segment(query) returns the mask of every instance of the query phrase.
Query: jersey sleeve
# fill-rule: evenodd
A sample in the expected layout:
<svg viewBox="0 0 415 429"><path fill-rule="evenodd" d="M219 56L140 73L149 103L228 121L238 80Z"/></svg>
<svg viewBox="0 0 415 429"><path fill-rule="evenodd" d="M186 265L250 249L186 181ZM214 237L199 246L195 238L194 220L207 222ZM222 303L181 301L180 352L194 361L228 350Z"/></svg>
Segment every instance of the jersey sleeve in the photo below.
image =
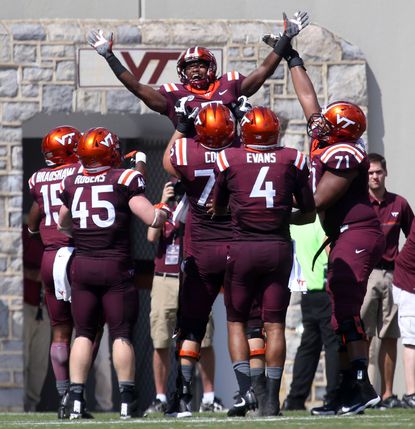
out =
<svg viewBox="0 0 415 429"><path fill-rule="evenodd" d="M177 119L174 108L176 103L178 99L178 95L179 87L174 83L168 83L161 85L158 91L165 97L167 105L166 110L163 114L167 116L173 123L175 127L177 124Z"/></svg>
<svg viewBox="0 0 415 429"><path fill-rule="evenodd" d="M177 170L180 174L182 176L186 177L188 169L189 161L189 151L188 149L189 145L194 144L194 141L191 139L185 138L181 138L176 140L171 149L170 156L171 163L175 170Z"/></svg>
<svg viewBox="0 0 415 429"><path fill-rule="evenodd" d="M328 147L320 157L322 163L325 164L328 169L333 170L345 172L354 170L358 168L361 163L365 158L365 154L363 150L354 145L345 143L343 144L337 144L331 147Z"/></svg>
<svg viewBox="0 0 415 429"><path fill-rule="evenodd" d="M402 208L401 228L406 238L409 235L414 217L414 214L411 208L411 207L406 199L403 199Z"/></svg>
<svg viewBox="0 0 415 429"><path fill-rule="evenodd" d="M128 200L137 195L144 194L146 185L144 177L138 171L131 169L125 169L120 175L117 182L118 186L119 186L125 189L127 193Z"/></svg>
<svg viewBox="0 0 415 429"><path fill-rule="evenodd" d="M70 208L69 205L69 196L67 191L67 187L68 183L67 182L68 178L66 178L61 181L60 185L59 198L62 202L62 204L68 208Z"/></svg>
<svg viewBox="0 0 415 429"><path fill-rule="evenodd" d="M229 85L230 85L234 86L234 90L236 97L238 97L243 94L241 94L241 85L245 78L245 76L240 73L236 71L231 71L226 73L222 77L225 78Z"/></svg>
<svg viewBox="0 0 415 429"><path fill-rule="evenodd" d="M296 173L296 189L294 193L299 209L304 213L309 212L315 209L315 205L314 198L312 191L309 184L309 171L308 167L307 156L301 152L297 151L296 156L294 161L294 165Z"/></svg>
<svg viewBox="0 0 415 429"><path fill-rule="evenodd" d="M216 178L214 187L213 192L213 199L215 207L227 207L229 200L229 192L227 186L227 173L230 166L226 155L226 151L224 150L218 153L215 167L214 168L215 178Z"/></svg>

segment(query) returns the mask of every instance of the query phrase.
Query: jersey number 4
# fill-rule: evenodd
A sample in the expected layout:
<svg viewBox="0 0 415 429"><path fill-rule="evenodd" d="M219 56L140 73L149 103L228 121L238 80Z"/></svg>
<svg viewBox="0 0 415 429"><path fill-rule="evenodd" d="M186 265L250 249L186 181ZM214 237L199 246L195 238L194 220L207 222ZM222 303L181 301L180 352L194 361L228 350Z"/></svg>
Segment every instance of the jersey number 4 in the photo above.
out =
<svg viewBox="0 0 415 429"><path fill-rule="evenodd" d="M261 167L256 180L249 196L253 198L265 198L266 208L274 208L274 198L276 195L276 191L273 187L273 181L266 181L265 179L270 167L266 166L267 167Z"/></svg>

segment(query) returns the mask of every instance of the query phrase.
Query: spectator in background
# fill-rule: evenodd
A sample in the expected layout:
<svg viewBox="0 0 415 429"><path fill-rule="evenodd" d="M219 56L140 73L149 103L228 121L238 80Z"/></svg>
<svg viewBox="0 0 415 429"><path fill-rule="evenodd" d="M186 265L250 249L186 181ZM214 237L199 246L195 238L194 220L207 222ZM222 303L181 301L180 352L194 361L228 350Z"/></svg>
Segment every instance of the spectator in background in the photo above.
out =
<svg viewBox="0 0 415 429"><path fill-rule="evenodd" d="M395 268L393 278L393 298L395 303L398 307L398 320L403 346L403 355L406 389L406 393L402 398L402 405L406 408L415 408L415 221L413 221L409 235L405 244L401 251L395 260Z"/></svg>
<svg viewBox="0 0 415 429"><path fill-rule="evenodd" d="M23 332L24 354L24 410L27 412L34 412L41 398L41 393L48 369L49 359L48 359L51 336L51 331L49 319L47 312L43 307L43 295L42 284L40 276L40 269L43 251L43 244L39 237L30 237L25 223L22 232L23 249L24 295L23 314L24 312Z"/></svg>
<svg viewBox="0 0 415 429"><path fill-rule="evenodd" d="M368 158L370 163L369 172L369 193L371 203L380 221L382 229L386 239L386 247L381 259L372 272L369 278L367 290L361 311L361 315L364 323L365 330L370 342L376 334L380 340L380 346L378 358L378 365L381 381L381 395L382 401L375 407L380 408L393 408L401 406L399 399L393 393L393 384L397 355L397 340L400 336L397 315L397 306L393 303L392 288L392 279L394 267L394 260L398 254L399 248L399 236L401 231L408 237L414 215L412 210L406 199L396 194L386 191L385 180L387 176L387 169L385 157L375 153L369 153ZM371 359L375 357L370 354Z"/></svg>
<svg viewBox="0 0 415 429"><path fill-rule="evenodd" d="M151 311L150 315L151 335L154 347L153 362L154 379L156 391L156 398L144 413L145 416L152 413L159 412L164 413L167 409L167 384L170 366L170 352L173 334L176 323L178 304L180 262L182 258L181 249L183 234L183 224L177 218L175 223L166 222L163 226L158 228L150 227L147 234L147 239L152 243L158 243L157 252L155 260L155 270L151 295ZM220 399L215 397L214 390L215 357L213 346L213 320L210 318L205 336L203 340L199 369L201 374L204 393L199 411L222 411L224 407ZM176 186L171 180L164 185L161 202L165 203L172 202L174 208L183 196L183 191L180 187L180 182L176 181Z"/></svg>
<svg viewBox="0 0 415 429"><path fill-rule="evenodd" d="M325 234L318 217L314 223L299 226L291 225L290 230L291 236L295 242L296 257L301 268L302 276L306 282L307 292L302 294L301 300L302 322L304 328L301 338L301 342L294 360L293 375L290 391L284 403L283 410L304 410L319 361L321 349L324 345L327 386L323 406L311 409L312 415L335 415L334 411L326 405L335 399L339 382L338 340L331 324L332 306L328 295L325 289L327 264L327 252L322 252L317 259L312 271L312 260L325 238Z"/></svg>

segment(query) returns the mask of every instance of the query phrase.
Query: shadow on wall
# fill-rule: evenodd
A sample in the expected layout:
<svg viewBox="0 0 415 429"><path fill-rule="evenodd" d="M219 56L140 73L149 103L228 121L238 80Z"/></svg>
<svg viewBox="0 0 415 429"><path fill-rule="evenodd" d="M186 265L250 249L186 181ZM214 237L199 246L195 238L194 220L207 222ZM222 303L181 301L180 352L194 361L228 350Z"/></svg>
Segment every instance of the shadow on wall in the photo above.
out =
<svg viewBox="0 0 415 429"><path fill-rule="evenodd" d="M383 154L385 153L384 140L385 131L382 104L382 95L381 90L373 72L368 63L366 66L367 70L367 80L369 100L368 105L368 132L370 144L369 151Z"/></svg>

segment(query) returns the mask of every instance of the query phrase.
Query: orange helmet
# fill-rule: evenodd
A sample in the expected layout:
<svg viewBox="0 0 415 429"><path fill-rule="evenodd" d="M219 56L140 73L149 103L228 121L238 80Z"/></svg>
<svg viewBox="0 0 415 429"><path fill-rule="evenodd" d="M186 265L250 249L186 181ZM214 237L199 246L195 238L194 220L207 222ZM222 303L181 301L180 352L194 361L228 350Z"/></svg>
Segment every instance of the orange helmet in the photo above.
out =
<svg viewBox="0 0 415 429"><path fill-rule="evenodd" d="M241 140L244 145L257 150L269 150L277 146L279 134L280 126L278 118L271 109L261 106L255 106L245 114L240 123L241 127Z"/></svg>
<svg viewBox="0 0 415 429"><path fill-rule="evenodd" d="M201 109L194 121L198 141L205 147L216 150L229 146L233 141L235 133L235 120L230 110L222 104L218 104L209 104Z"/></svg>
<svg viewBox="0 0 415 429"><path fill-rule="evenodd" d="M327 144L333 144L338 142L345 141L353 143L359 139L366 129L366 116L359 106L353 103L345 101L339 101L330 104L320 113L312 114L308 122L307 127L308 135Z"/></svg>
<svg viewBox="0 0 415 429"><path fill-rule="evenodd" d="M78 144L77 153L80 161L86 170L94 172L94 169L98 171L103 167L116 167L120 165L121 161L120 145L118 137L107 129L99 127L97 128L92 128L83 134Z"/></svg>
<svg viewBox="0 0 415 429"><path fill-rule="evenodd" d="M208 85L216 80L216 75L217 65L216 60L213 54L209 49L202 47L194 46L183 52L180 56L177 63L177 70L180 80L183 84L188 84L197 89L204 89L208 87ZM185 72L186 65L192 62L205 62L208 68L207 75L204 79L188 79Z"/></svg>
<svg viewBox="0 0 415 429"><path fill-rule="evenodd" d="M82 134L77 129L71 126L63 125L53 129L42 139L41 149L47 165L49 166L62 165L79 161L76 155L76 147Z"/></svg>

